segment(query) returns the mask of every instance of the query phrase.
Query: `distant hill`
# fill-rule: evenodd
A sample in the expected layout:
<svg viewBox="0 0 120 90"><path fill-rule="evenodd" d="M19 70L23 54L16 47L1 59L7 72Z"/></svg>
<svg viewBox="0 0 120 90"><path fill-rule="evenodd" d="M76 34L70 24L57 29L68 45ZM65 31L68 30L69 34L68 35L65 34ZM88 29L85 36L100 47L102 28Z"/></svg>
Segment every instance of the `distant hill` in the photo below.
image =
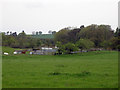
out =
<svg viewBox="0 0 120 90"><path fill-rule="evenodd" d="M34 38L38 38L43 39L53 39L54 37L54 35L52 34L42 34L40 35L30 35Z"/></svg>

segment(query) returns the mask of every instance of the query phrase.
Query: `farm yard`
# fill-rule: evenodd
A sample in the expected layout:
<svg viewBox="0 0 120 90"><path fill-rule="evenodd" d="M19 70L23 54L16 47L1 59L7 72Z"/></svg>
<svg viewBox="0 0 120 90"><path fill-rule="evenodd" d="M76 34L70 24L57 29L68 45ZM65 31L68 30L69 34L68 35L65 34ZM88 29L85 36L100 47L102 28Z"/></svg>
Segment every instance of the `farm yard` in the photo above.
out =
<svg viewBox="0 0 120 90"><path fill-rule="evenodd" d="M82 1L78 0L73 0L62 2L60 0L54 1L56 0L40 0L40 2L33 0L21 0L21 2L18 0L12 0L12 2L6 0L2 4L3 12L2 27L0 31L0 45L1 51L0 49L1 61L1 72L2 72L1 76L0 81L2 81L2 88L6 89L9 88L42 88L113 88L118 89L118 51L120 51L120 25L114 21L118 20L115 16L120 9L119 8L120 2L112 0L108 2L96 2L95 0L91 0L89 3L87 0Z"/></svg>
<svg viewBox="0 0 120 90"><path fill-rule="evenodd" d="M67 27L60 30L58 32L54 31L50 34L42 34L42 32L41 31L34 33L34 36L28 34L23 30L21 33L17 34L17 32L11 33L13 32L2 32L2 57L2 82L3 88L118 88L118 52L116 52L120 50L120 41L119 34L120 29L118 27L115 32L112 29L110 25L100 25L92 24L88 26L86 26L82 25L82 26L74 28ZM53 37L48 37L48 36L52 36Z"/></svg>
<svg viewBox="0 0 120 90"><path fill-rule="evenodd" d="M117 88L118 86L118 52L116 51L94 51L92 52L87 52L78 54L66 55L19 55L3 55L2 63L3 67L3 74L2 76L3 80L2 82L3 88Z"/></svg>

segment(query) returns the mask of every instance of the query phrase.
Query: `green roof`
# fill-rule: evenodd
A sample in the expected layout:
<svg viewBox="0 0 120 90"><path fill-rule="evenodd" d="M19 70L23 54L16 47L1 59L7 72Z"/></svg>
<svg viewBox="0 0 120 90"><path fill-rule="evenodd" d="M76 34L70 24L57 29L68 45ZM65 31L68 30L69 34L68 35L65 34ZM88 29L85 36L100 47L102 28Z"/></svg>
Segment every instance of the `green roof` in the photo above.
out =
<svg viewBox="0 0 120 90"><path fill-rule="evenodd" d="M43 39L53 39L54 37L54 35L52 34L42 34L40 35L30 35L34 38L38 38Z"/></svg>

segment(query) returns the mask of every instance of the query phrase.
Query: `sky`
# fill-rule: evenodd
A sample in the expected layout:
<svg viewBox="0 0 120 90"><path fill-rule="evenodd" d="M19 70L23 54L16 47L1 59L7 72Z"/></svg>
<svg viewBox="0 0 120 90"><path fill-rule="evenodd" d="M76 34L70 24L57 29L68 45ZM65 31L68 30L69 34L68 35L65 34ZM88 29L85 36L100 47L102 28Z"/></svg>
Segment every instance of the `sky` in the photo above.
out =
<svg viewBox="0 0 120 90"><path fill-rule="evenodd" d="M87 26L92 24L96 24L101 25L99 24L111 25L112 29L114 30L117 28L118 24L118 1L120 0L1 0L0 3L0 31L5 32L9 31L21 33L23 29L27 34L32 34L33 31L42 31L45 35L50 30L54 31L58 31L63 28L71 26L72 27L79 27L82 25L83 25Z"/></svg>

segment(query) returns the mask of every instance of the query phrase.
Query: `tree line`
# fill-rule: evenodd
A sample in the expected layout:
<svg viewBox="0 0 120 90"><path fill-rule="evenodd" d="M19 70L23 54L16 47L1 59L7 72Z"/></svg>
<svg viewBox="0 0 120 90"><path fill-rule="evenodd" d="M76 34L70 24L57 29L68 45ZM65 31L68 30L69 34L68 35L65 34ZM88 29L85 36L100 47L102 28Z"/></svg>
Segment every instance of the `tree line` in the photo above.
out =
<svg viewBox="0 0 120 90"><path fill-rule="evenodd" d="M54 42L54 40L52 39L45 39L33 38L33 37L29 35L25 35L27 34L23 31L22 32L17 35L18 34L14 35L15 34L5 35L6 34L2 33L2 46L6 46L14 48L23 48L21 49L28 48L40 48L41 46L45 46L49 47L55 45Z"/></svg>
<svg viewBox="0 0 120 90"><path fill-rule="evenodd" d="M71 28L64 28L60 30L60 31L55 34L55 42L57 42L59 49L59 53L69 53L77 50L74 49L78 48L77 51L78 49L81 50L85 49L87 50L91 48L103 48L107 50L118 50L118 49L120 46L120 29L117 28L115 32L113 29L112 31L111 26L107 25L97 25L94 24L90 25L86 27L82 26L79 28L75 28L71 30Z"/></svg>
<svg viewBox="0 0 120 90"><path fill-rule="evenodd" d="M81 28L72 28L70 27L64 28L54 34L54 39L43 39L33 38L29 35L26 35L26 33L24 31L18 34L18 35L15 33L10 35L6 35L2 33L2 45L4 46L8 46L14 48L37 48L43 46L52 47L57 46L58 48L58 52L61 53L70 53L74 51L86 49L93 48L91 47L98 48L102 48L110 50L117 50L120 46L120 29L117 28L114 32L111 28L111 26L107 25L97 25L93 24L86 27L83 25L79 27Z"/></svg>

